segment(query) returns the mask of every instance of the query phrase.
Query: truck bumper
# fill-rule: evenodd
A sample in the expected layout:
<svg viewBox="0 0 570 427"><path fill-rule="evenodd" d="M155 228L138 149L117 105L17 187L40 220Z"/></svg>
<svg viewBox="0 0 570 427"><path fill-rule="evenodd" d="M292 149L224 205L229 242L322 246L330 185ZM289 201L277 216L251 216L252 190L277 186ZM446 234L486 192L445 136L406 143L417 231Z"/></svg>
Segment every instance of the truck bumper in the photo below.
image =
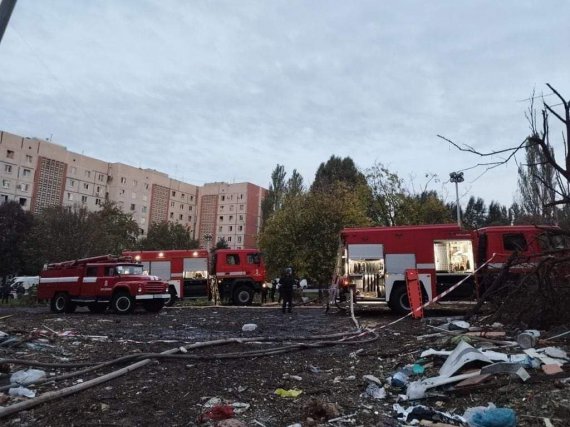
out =
<svg viewBox="0 0 570 427"><path fill-rule="evenodd" d="M137 300L143 300L162 299L168 299L170 298L170 294L168 293L164 293L166 294L152 294L138 295L134 298Z"/></svg>

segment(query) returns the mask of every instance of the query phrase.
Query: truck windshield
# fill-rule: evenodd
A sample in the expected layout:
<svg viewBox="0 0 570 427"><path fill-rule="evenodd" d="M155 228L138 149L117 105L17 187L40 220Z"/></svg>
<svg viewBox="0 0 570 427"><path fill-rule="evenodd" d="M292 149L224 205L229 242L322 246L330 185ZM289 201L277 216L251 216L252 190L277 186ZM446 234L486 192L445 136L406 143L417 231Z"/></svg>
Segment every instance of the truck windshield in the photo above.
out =
<svg viewBox="0 0 570 427"><path fill-rule="evenodd" d="M143 266L141 265L118 265L114 268L116 268L116 272L120 275L143 275Z"/></svg>

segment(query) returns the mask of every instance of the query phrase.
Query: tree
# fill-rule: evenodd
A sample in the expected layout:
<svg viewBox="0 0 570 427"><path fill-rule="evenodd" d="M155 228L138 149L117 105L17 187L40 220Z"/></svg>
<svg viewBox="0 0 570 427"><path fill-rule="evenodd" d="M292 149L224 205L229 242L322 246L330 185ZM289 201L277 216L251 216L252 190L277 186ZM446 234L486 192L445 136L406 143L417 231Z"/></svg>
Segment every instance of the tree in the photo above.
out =
<svg viewBox="0 0 570 427"><path fill-rule="evenodd" d="M333 155L326 163L321 163L315 175L314 181L310 189L311 192L320 191L327 192L335 189L336 182L342 182L348 188L353 190L361 186L366 186L366 178L357 168L353 160L349 156L342 159Z"/></svg>
<svg viewBox="0 0 570 427"><path fill-rule="evenodd" d="M489 206L487 216L485 222L485 226L505 225L509 225L510 223L509 213L506 207L497 202L492 201Z"/></svg>
<svg viewBox="0 0 570 427"><path fill-rule="evenodd" d="M304 191L303 177L300 175L296 169L294 169L291 176L287 182L286 191L287 196L291 195L292 196L297 196L303 193Z"/></svg>
<svg viewBox="0 0 570 427"><path fill-rule="evenodd" d="M454 221L447 206L442 199L438 196L437 191L424 191L417 195L410 195L401 197L397 211L395 213L394 220L396 225L411 225L434 224L450 223Z"/></svg>
<svg viewBox="0 0 570 427"><path fill-rule="evenodd" d="M547 162L546 158L538 145L529 144L525 147L526 163L518 166L518 185L520 196L520 203L525 215L532 219L536 223L550 223L554 222L554 213L555 211L553 203L556 196L554 189L557 185L555 178L555 171L553 166ZM531 107L531 112L528 119L532 121L535 116ZM534 133L533 138L540 138L540 136ZM536 128L536 125L532 125L531 128Z"/></svg>
<svg viewBox="0 0 570 427"><path fill-rule="evenodd" d="M30 270L25 258L25 240L32 226L33 222L31 214L25 212L17 202L9 201L0 205L0 255L0 282L3 277L13 274L22 273L37 273L37 271Z"/></svg>
<svg viewBox="0 0 570 427"><path fill-rule="evenodd" d="M262 224L264 224L271 215L281 207L286 190L286 173L283 165L277 164L271 175L271 183L266 196L262 202L261 211L262 209Z"/></svg>
<svg viewBox="0 0 570 427"><path fill-rule="evenodd" d="M391 226L397 225L396 215L404 201L405 195L405 191L403 187L404 181L395 173L391 172L381 163L375 163L372 167L366 170L366 179L371 192L371 201L369 207L369 214L373 222L378 225Z"/></svg>
<svg viewBox="0 0 570 427"><path fill-rule="evenodd" d="M149 227L148 232L146 237L140 240L139 247L143 250L164 250L187 249L195 249L199 247L199 242L191 237L190 231L181 224L165 221L157 223L152 223Z"/></svg>
<svg viewBox="0 0 570 427"><path fill-rule="evenodd" d="M468 228L472 229L476 229L481 227L485 225L487 215L486 214L486 208L484 200L481 198L477 198L477 199L473 196L471 196L467 204L462 220L463 224Z"/></svg>
<svg viewBox="0 0 570 427"><path fill-rule="evenodd" d="M438 137L448 142L461 151L468 152L491 161L476 164L474 167L483 167L487 171L511 161L520 150L537 148L537 153L532 158L538 160L528 164L543 168L549 165L554 171L554 180L549 179L549 174L543 175L529 171L533 179L539 181L544 188L541 193L548 196L542 203L543 207L562 206L570 203L570 148L569 144L570 130L570 103L551 85L547 83L547 86L561 103L552 106L543 101L543 108L540 115L541 125L537 124L537 116L533 107L534 96L531 97L530 115L527 115L531 130L530 135L521 142L511 147L498 149L488 152L481 152L468 145L460 145L445 137L440 135ZM558 159L551 143L550 136L551 131L550 114L554 116L562 127L562 142L563 150L558 151L565 153L562 162ZM553 107L562 105L563 113L558 113ZM549 197L551 191L554 195L554 201ZM498 156L500 160L492 160Z"/></svg>
<svg viewBox="0 0 570 427"><path fill-rule="evenodd" d="M113 202L109 201L105 201L102 205L100 210L95 212L90 212L90 216L96 231L93 252L97 254L121 254L123 251L135 248L137 244L137 240L140 233L140 229L136 221L133 219L131 214L125 213Z"/></svg>
<svg viewBox="0 0 570 427"><path fill-rule="evenodd" d="M330 278L333 271L338 243L338 236L341 229L346 226L361 226L369 223L365 214L366 208L361 199L352 190L342 183L338 182L333 186L328 188L329 192L311 192L295 196L287 197L281 209L270 218L260 236L260 246L265 256L269 273L276 275L286 266L292 266L297 275L311 277L325 284Z"/></svg>

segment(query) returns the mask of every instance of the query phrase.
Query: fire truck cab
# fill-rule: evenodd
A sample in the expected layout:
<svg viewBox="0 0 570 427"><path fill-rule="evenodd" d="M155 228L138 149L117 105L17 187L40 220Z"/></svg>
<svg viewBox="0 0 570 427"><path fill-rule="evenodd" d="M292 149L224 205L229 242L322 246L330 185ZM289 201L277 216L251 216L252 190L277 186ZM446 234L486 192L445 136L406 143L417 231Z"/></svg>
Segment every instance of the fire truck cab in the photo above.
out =
<svg viewBox="0 0 570 427"><path fill-rule="evenodd" d="M57 263L47 264L41 273L38 288L38 300L49 300L51 310L56 313L73 313L77 306L87 306L92 313L103 313L109 306L116 314L128 314L134 309L136 303L141 303L146 310L152 312L160 311L169 297L167 283L157 278L144 274L142 265L133 261L131 257L117 257L110 255L101 256Z"/></svg>
<svg viewBox="0 0 570 427"><path fill-rule="evenodd" d="M549 233L557 227L513 226L486 227L470 232L454 224L437 225L349 228L342 230L336 276L340 277L340 296L345 298L351 286L354 290L356 303L369 304L387 302L391 309L400 313L409 312L405 273L408 268L417 270L424 301L431 300L464 278L464 283L446 296L445 300L466 300L475 298L477 278L474 274L476 268L491 259L486 275L497 271L515 251L522 256L531 257L548 249L564 247L566 238ZM529 266L518 265L512 272L522 271Z"/></svg>

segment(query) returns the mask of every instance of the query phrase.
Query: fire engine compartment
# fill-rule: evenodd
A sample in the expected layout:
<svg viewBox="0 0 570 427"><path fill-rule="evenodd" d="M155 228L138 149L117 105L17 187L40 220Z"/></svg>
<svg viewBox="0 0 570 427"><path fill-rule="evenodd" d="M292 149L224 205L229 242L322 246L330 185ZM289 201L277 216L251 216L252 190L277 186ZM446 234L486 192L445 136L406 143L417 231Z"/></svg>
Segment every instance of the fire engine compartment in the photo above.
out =
<svg viewBox="0 0 570 427"><path fill-rule="evenodd" d="M472 273L474 270L474 262L473 245L470 240L438 240L434 242L434 260L436 273L451 273L455 274L462 273Z"/></svg>

